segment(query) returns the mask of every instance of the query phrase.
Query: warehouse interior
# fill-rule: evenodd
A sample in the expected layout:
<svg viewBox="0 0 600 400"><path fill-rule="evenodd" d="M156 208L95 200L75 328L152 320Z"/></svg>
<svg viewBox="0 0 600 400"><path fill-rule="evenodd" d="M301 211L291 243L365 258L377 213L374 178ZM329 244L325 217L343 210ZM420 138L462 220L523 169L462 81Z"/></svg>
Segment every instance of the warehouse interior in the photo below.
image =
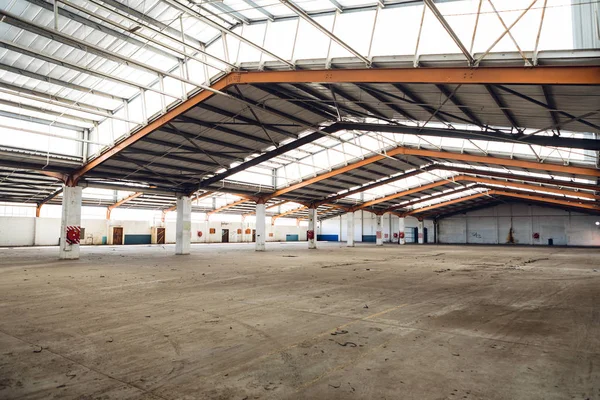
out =
<svg viewBox="0 0 600 400"><path fill-rule="evenodd" d="M18 399L600 399L600 327L597 309L600 291L600 1L575 0L5 0L0 11L0 398Z"/></svg>

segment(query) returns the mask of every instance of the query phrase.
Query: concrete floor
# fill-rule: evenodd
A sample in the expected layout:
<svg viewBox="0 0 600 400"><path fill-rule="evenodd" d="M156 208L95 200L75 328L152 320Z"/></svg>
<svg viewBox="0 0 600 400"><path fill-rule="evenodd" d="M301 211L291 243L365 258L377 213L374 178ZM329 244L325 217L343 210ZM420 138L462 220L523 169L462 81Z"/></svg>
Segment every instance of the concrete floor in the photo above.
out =
<svg viewBox="0 0 600 400"><path fill-rule="evenodd" d="M351 250L337 243L320 243L320 250L306 250L306 243L268 244L266 253L255 253L249 244L194 245L190 256L174 256L174 246L86 247L79 261L58 262L56 248L0 249L0 399L53 399L530 399L600 399L600 249L529 247L473 246L359 245Z"/></svg>

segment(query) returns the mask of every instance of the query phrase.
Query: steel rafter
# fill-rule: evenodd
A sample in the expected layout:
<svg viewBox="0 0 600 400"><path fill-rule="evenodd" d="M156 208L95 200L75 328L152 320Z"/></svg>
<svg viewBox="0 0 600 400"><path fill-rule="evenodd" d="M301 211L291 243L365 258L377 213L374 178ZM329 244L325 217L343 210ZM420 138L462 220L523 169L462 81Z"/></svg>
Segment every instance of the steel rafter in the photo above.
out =
<svg viewBox="0 0 600 400"><path fill-rule="evenodd" d="M555 204L570 207L596 211L600 213L600 205L592 202L583 203L545 196L545 197L518 192L492 189L484 192L458 198L428 206L409 211L401 215L406 216L420 214L430 210L448 206L450 205L488 196L489 197L496 195L516 198L550 204Z"/></svg>
<svg viewBox="0 0 600 400"><path fill-rule="evenodd" d="M444 96L446 96L465 116L471 120L473 124L481 127L485 126L483 122L474 114L470 108L465 105L457 98L456 94L452 95L452 92L445 86L441 84L436 84L436 86Z"/></svg>
<svg viewBox="0 0 600 400"><path fill-rule="evenodd" d="M106 214L106 219L110 219L112 210L113 210L130 201L143 195L143 192L136 192L126 197L107 207Z"/></svg>
<svg viewBox="0 0 600 400"><path fill-rule="evenodd" d="M519 128L519 124L516 119L514 115L508 106L501 98L498 94L493 86L489 85L485 85L485 87L495 103L504 115L509 122L510 126L516 130L519 135L523 131Z"/></svg>
<svg viewBox="0 0 600 400"><path fill-rule="evenodd" d="M496 157L473 155L461 153L454 153L442 151L411 148L401 146L387 151L386 150L385 155L381 154L375 155L345 166L335 169L312 178L306 179L282 189L277 190L269 196L276 197L335 176L349 172L353 170L384 159L384 158L402 155L409 155L459 161L473 162L496 165L556 172L578 175L600 177L600 170L595 168L577 167L512 159L508 159Z"/></svg>
<svg viewBox="0 0 600 400"><path fill-rule="evenodd" d="M589 122L584 119L577 117L567 112L561 110L557 110L555 106L541 102L507 87L501 85L497 85L497 87L506 92L544 108L550 112L553 117L553 120L556 125L560 125L560 121L558 120L557 115L558 114L562 115L568 118L575 119L579 122L584 124L596 130L596 131L600 131L600 126L593 124ZM546 86L547 85L542 85L542 89L544 89L544 95L552 102L552 98Z"/></svg>
<svg viewBox="0 0 600 400"><path fill-rule="evenodd" d="M516 137L513 135L501 132L471 130L467 129L453 129L426 127L402 126L381 124L344 122L339 125L340 129L351 129L359 131L384 132L390 133L405 134L424 136L447 137L475 140L483 140L495 142L530 144L555 147L577 148L596 151L600 151L600 141L592 139L584 139L563 137L547 136L537 136L531 135Z"/></svg>
<svg viewBox="0 0 600 400"><path fill-rule="evenodd" d="M515 182L509 182L487 178L458 175L406 190L366 202L354 207L354 210L363 209L381 203L396 199L426 190L454 183L463 182L469 182L481 185L489 185L502 186L508 188L514 188L533 191L540 191L565 196L583 198L594 201L600 200L600 196L589 193L579 192L561 189L547 187L543 187Z"/></svg>
<svg viewBox="0 0 600 400"><path fill-rule="evenodd" d="M180 115L172 122L179 123L188 123L193 125L200 126L207 128L207 131L213 130L243 139L252 141L268 145L274 144L269 140L265 139L261 137L248 134L229 128L222 126L214 124L207 123L198 119L189 117L184 115ZM296 138L295 134L293 137Z"/></svg>
<svg viewBox="0 0 600 400"><path fill-rule="evenodd" d="M439 68L372 70L286 71L270 71L251 73L230 73L215 83L211 89L218 91L235 84L258 83L335 82L350 82L354 83L371 82L398 82L459 83L470 84L493 83L500 80L504 83L556 84L560 83L569 84L577 83L582 84L600 84L600 67L562 67L525 69L521 68L499 67L501 68L481 68L474 70L459 68ZM72 177L77 180L84 174L123 149L137 141L213 95L213 92L203 91L181 104L127 138L107 152L93 160ZM297 123L304 126L306 121L295 119ZM295 117L279 114L284 118L289 119ZM254 103L259 107L266 109L262 105Z"/></svg>
<svg viewBox="0 0 600 400"><path fill-rule="evenodd" d="M276 83L280 84L289 83L301 84L306 83L403 83L454 84L499 84L506 85L519 84L542 85L600 85L600 67L596 66L543 66L534 68L511 67L449 68L438 67L418 68L355 69L315 70L273 71L266 71L231 73L238 84L270 83Z"/></svg>
<svg viewBox="0 0 600 400"><path fill-rule="evenodd" d="M403 109L397 105L392 103L389 99L386 98L378 91L365 84L358 84L357 86L362 90L363 90L376 99L395 112L403 116L409 120L413 121L417 121L418 119L407 111Z"/></svg>
<svg viewBox="0 0 600 400"><path fill-rule="evenodd" d="M249 199L247 198L243 198L241 199L236 201L217 208L211 211L206 213L207 218L211 215L215 214L227 209L240 205L249 201Z"/></svg>

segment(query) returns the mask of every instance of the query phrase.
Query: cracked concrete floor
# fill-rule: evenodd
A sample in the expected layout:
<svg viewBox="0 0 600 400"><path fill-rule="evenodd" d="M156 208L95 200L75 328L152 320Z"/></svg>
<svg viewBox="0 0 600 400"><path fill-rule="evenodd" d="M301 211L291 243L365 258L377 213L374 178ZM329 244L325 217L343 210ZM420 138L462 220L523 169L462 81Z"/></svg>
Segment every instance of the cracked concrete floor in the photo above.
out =
<svg viewBox="0 0 600 400"><path fill-rule="evenodd" d="M194 245L190 256L175 256L173 246L84 247L79 261L57 261L57 248L0 249L0 399L469 399L600 399L600 249L538 247L401 245L343 247L340 243L320 243L320 250L306 250L306 243L269 243L265 253L255 253L250 244Z"/></svg>

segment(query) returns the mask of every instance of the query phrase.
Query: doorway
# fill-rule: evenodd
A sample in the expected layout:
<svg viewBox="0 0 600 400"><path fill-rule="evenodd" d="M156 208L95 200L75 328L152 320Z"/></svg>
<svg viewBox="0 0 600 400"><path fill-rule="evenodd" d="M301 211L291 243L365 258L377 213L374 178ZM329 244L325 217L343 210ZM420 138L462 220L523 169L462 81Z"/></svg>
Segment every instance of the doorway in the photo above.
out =
<svg viewBox="0 0 600 400"><path fill-rule="evenodd" d="M159 227L158 226L156 234L157 232L156 243L159 244L165 244L165 228L163 227Z"/></svg>
<svg viewBox="0 0 600 400"><path fill-rule="evenodd" d="M256 231L254 228L252 231L252 242L256 242Z"/></svg>
<svg viewBox="0 0 600 400"><path fill-rule="evenodd" d="M229 241L229 229L222 229L222 243L228 243Z"/></svg>
<svg viewBox="0 0 600 400"><path fill-rule="evenodd" d="M123 243L123 227L113 227L113 237L112 244L115 245L122 245Z"/></svg>

